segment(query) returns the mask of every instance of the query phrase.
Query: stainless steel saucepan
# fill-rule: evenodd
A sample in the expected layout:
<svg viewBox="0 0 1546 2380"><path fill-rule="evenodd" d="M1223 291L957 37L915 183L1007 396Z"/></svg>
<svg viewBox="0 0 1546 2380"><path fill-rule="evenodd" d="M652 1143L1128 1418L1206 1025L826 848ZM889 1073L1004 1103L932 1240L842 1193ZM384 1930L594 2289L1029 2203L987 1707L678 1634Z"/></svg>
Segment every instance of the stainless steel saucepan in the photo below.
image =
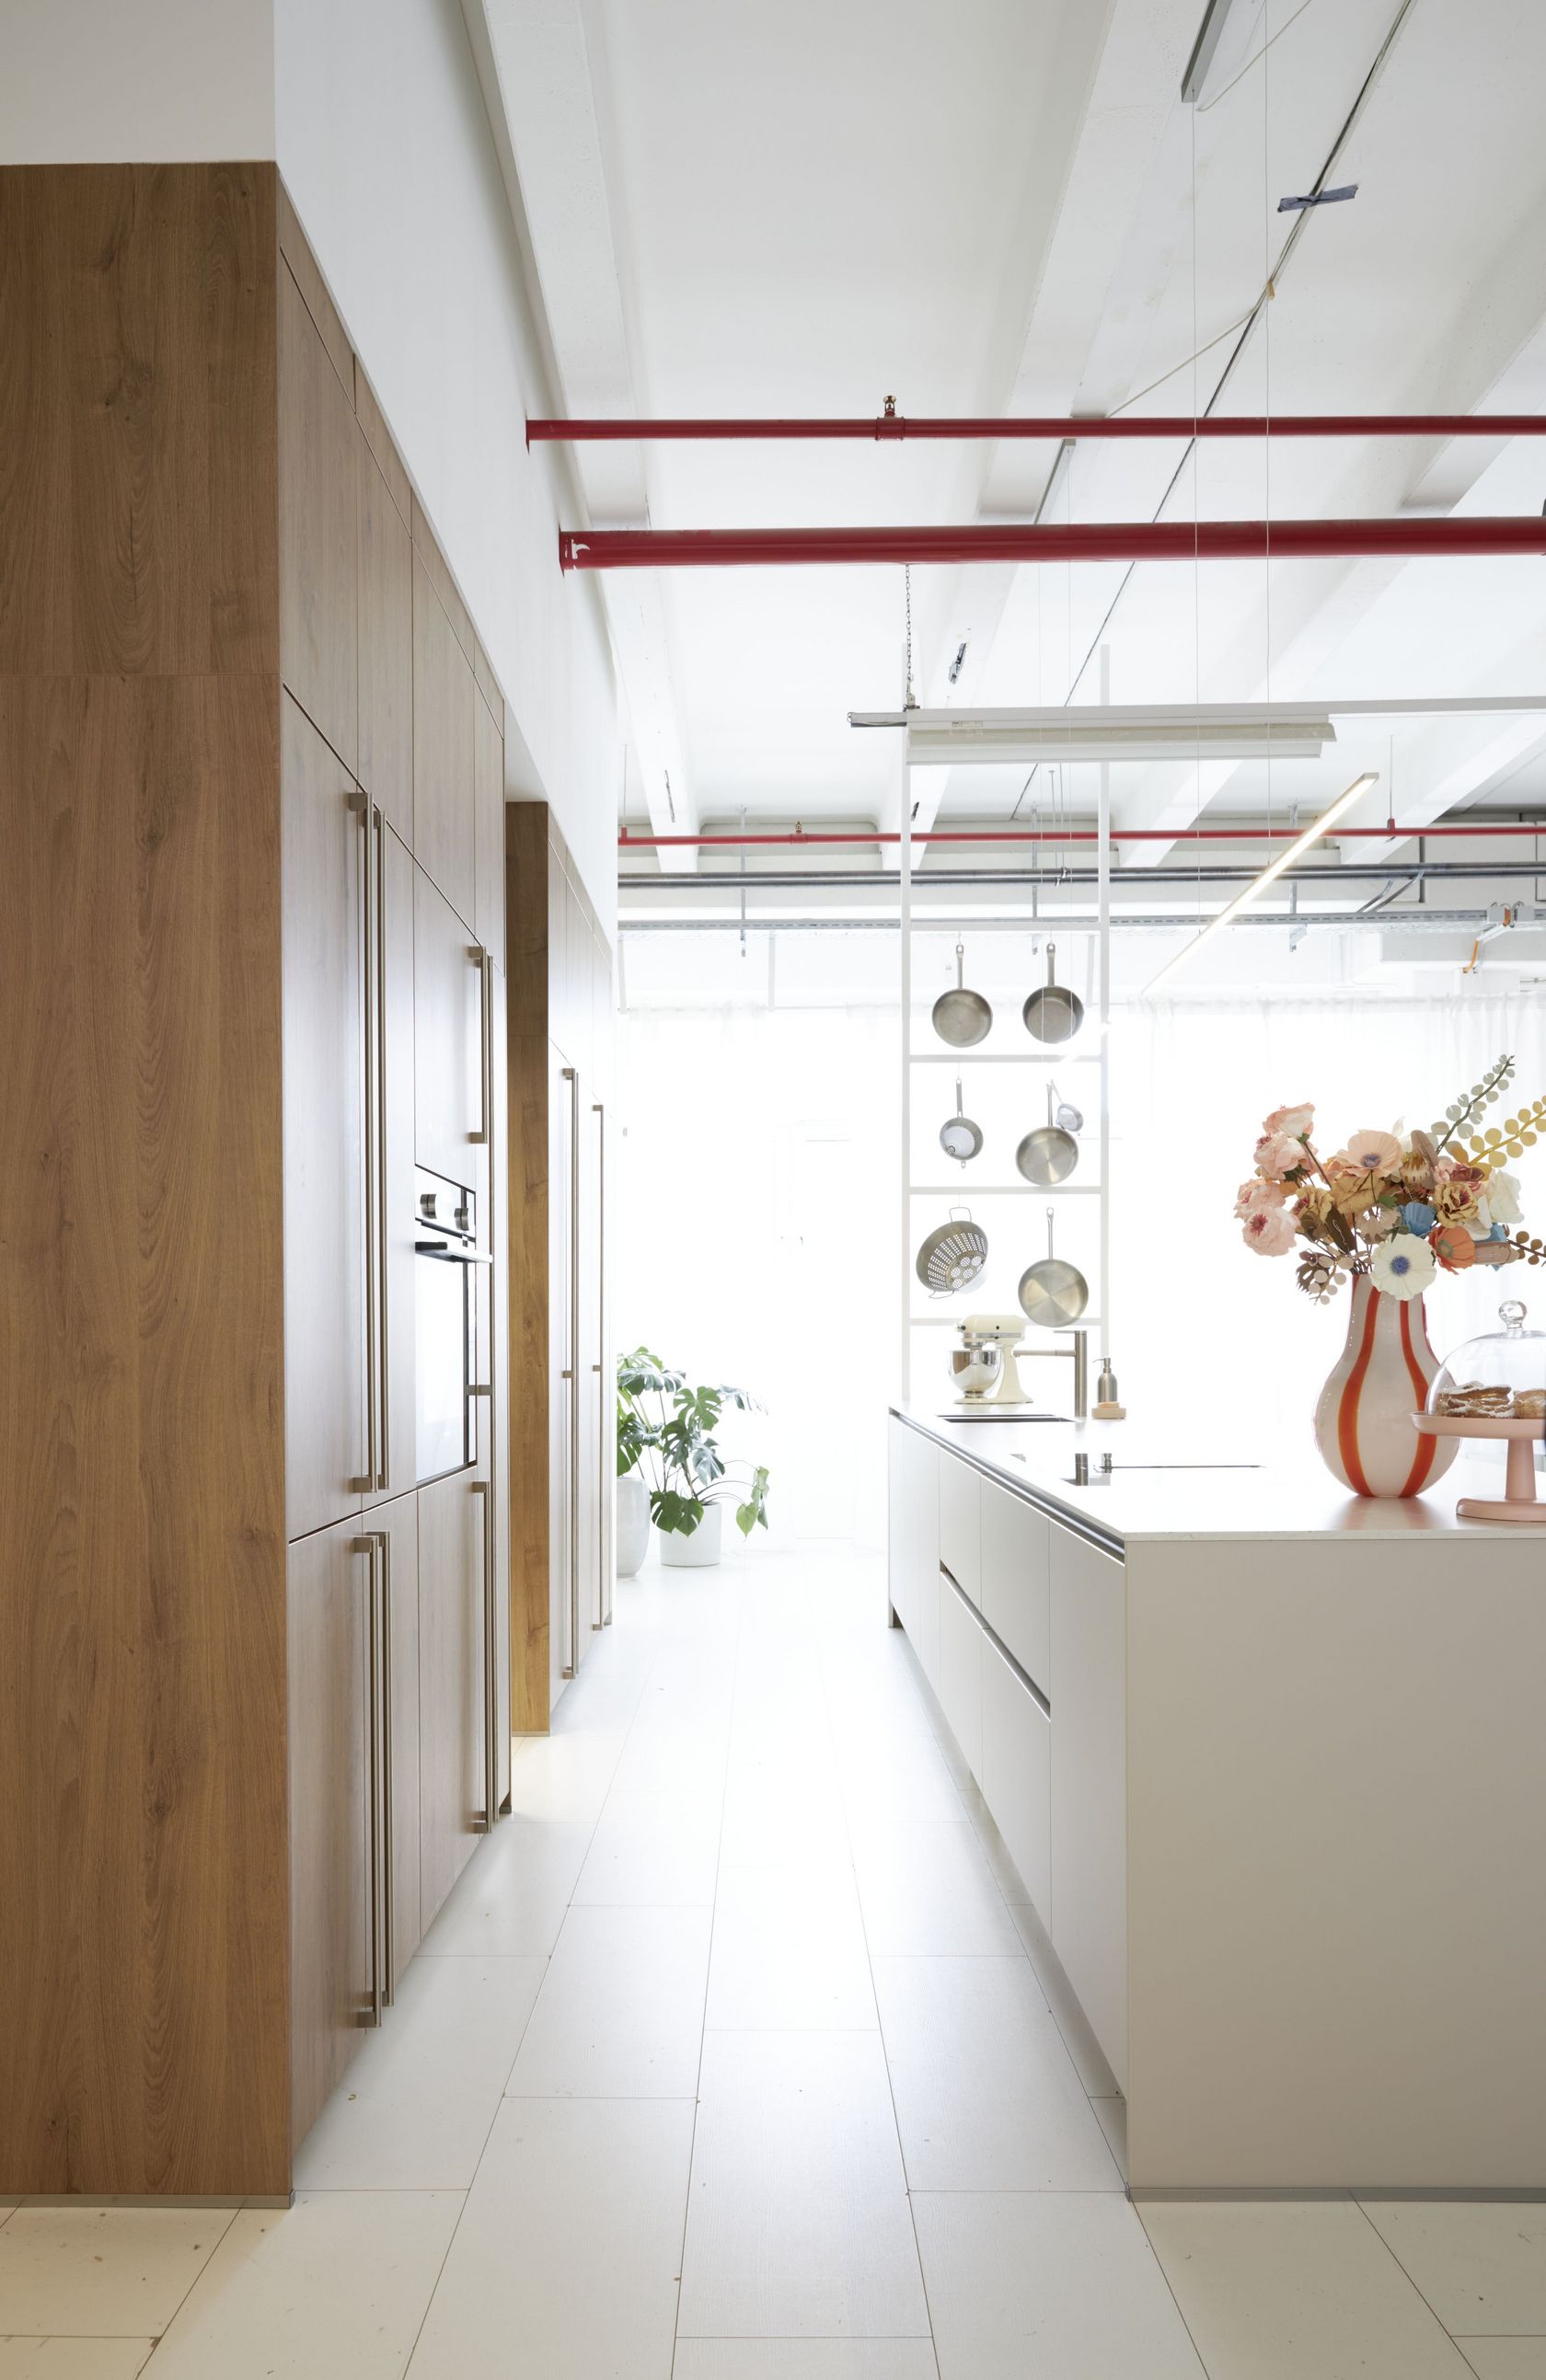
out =
<svg viewBox="0 0 1546 2380"><path fill-rule="evenodd" d="M1018 1283L1018 1303L1029 1320L1043 1329L1055 1330L1077 1323L1089 1305L1089 1285L1083 1273L1068 1261L1056 1258L1053 1250L1053 1209L1047 1209L1048 1256L1027 1268Z"/></svg>
<svg viewBox="0 0 1546 2380"><path fill-rule="evenodd" d="M1050 941L1047 945L1047 983L1028 996L1021 1014L1027 1029L1036 1038L1045 1043L1061 1043L1071 1039L1080 1027L1084 1014L1084 1002L1073 990L1057 983L1055 974L1055 946Z"/></svg>
<svg viewBox="0 0 1546 2380"><path fill-rule="evenodd" d="M1032 1129L1021 1138L1016 1151L1016 1165L1022 1177L1038 1187L1053 1186L1066 1180L1076 1169L1079 1159L1079 1145L1069 1131L1062 1126L1062 1110L1054 1121L1053 1091L1050 1083L1047 1089L1047 1123Z"/></svg>
<svg viewBox="0 0 1546 2380"><path fill-rule="evenodd" d="M964 947L959 941L956 947L957 985L938 996L931 1009L931 1021L937 1035L953 1048L968 1048L980 1042L991 1030L992 1020L992 1005L981 994L964 987Z"/></svg>
<svg viewBox="0 0 1546 2380"><path fill-rule="evenodd" d="M939 1142L945 1153L964 1164L980 1152L983 1139L981 1128L963 1112L961 1077L957 1075L956 1084L956 1113L940 1127Z"/></svg>

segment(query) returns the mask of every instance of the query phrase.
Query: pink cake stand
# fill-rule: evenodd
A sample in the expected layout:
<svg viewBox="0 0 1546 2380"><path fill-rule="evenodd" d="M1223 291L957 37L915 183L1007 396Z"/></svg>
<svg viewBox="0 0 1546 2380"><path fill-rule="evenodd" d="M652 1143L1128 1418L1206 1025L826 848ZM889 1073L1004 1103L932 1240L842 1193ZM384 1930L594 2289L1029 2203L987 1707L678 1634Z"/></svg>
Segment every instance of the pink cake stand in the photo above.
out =
<svg viewBox="0 0 1546 2380"><path fill-rule="evenodd" d="M1546 1524L1546 1506L1537 1500L1533 1446L1546 1435L1546 1423L1538 1418L1472 1416L1424 1413L1412 1416L1418 1431L1428 1436L1509 1440L1504 1500L1461 1498L1455 1506L1458 1518L1493 1522Z"/></svg>

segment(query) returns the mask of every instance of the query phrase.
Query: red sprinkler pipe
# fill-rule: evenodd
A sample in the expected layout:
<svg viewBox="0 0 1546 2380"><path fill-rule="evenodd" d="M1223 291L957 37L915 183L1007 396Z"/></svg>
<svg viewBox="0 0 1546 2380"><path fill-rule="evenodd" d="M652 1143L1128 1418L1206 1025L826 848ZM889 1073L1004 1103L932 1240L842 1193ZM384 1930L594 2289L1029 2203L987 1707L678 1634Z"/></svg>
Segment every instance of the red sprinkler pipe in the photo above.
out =
<svg viewBox="0 0 1546 2380"><path fill-rule="evenodd" d="M623 829L618 835L618 850L644 850L663 848L730 849L757 846L889 845L901 843L899 832L874 830L841 832L798 831L763 833L642 835ZM1405 825L1392 820L1380 827L1333 827L1326 840L1515 837L1529 836L1546 831L1546 820L1502 823ZM931 829L910 835L911 844L995 844L1095 843L1099 839L1098 829L1057 829L961 831ZM1167 829L1112 829L1112 843L1214 841L1242 843L1296 838L1305 830L1301 826Z"/></svg>
<svg viewBox="0 0 1546 2380"><path fill-rule="evenodd" d="M1041 417L907 417L892 413L869 418L633 419L529 419L526 443L787 441L1020 440L1070 442L1095 440L1356 436L1386 437L1527 436L1546 434L1546 415L1511 414Z"/></svg>
<svg viewBox="0 0 1546 2380"><path fill-rule="evenodd" d="M620 568L836 564L1129 562L1379 556L1539 554L1546 551L1546 516L1440 516L1408 518L1103 522L1038 526L1027 523L797 529L559 530L559 561L563 571Z"/></svg>

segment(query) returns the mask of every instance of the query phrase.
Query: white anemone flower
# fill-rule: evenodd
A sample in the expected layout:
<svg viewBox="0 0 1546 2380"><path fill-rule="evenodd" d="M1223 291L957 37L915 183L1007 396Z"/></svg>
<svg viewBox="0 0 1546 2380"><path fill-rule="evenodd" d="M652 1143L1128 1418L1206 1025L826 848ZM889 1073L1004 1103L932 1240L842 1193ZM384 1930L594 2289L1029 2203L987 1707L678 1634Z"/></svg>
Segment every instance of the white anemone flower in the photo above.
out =
<svg viewBox="0 0 1546 2380"><path fill-rule="evenodd" d="M1404 1302L1420 1294L1436 1276L1437 1261L1428 1243L1406 1232L1397 1232L1380 1245L1370 1259L1370 1277L1377 1290Z"/></svg>
<svg viewBox="0 0 1546 2380"><path fill-rule="evenodd" d="M1520 1222L1519 1186L1516 1178L1505 1171L1498 1170L1490 1174L1485 1194L1487 1208L1491 1221L1508 1224Z"/></svg>

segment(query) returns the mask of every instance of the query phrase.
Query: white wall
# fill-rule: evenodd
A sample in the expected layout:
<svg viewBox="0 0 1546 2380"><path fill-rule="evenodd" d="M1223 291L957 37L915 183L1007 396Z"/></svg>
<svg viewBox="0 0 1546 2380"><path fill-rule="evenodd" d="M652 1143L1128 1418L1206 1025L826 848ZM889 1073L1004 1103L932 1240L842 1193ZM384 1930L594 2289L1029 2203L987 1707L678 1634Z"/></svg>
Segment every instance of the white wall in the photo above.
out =
<svg viewBox="0 0 1546 2380"><path fill-rule="evenodd" d="M505 189L459 0L274 0L277 158L283 176L513 708L545 793L603 922L615 915L615 840L622 742L609 649L595 589L560 577L556 556L558 516L551 455L527 453L523 423L536 388L538 353Z"/></svg>
<svg viewBox="0 0 1546 2380"><path fill-rule="evenodd" d="M562 578L555 555L559 511L552 453L526 451L523 421L539 393L539 349L507 198L459 0L12 0L0 16L0 163L274 157L515 712L530 763L520 789L550 799L598 912L610 928L615 906L615 837L624 738L600 596L588 578Z"/></svg>
<svg viewBox="0 0 1546 2380"><path fill-rule="evenodd" d="M272 0L11 0L0 12L0 163L16 164L259 159L274 154Z"/></svg>

